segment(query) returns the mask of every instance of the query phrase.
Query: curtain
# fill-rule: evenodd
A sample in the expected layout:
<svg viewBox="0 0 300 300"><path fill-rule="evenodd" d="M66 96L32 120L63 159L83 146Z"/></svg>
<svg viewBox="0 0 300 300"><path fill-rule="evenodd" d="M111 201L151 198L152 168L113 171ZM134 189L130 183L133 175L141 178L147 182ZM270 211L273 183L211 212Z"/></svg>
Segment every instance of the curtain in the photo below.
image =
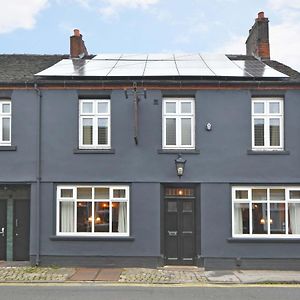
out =
<svg viewBox="0 0 300 300"><path fill-rule="evenodd" d="M300 204L292 203L290 203L289 206L289 214L290 226L290 230L292 234L300 234Z"/></svg>
<svg viewBox="0 0 300 300"><path fill-rule="evenodd" d="M239 204L235 204L234 209L234 233L237 234L243 234L243 227L242 210L242 206Z"/></svg>
<svg viewBox="0 0 300 300"><path fill-rule="evenodd" d="M60 231L63 232L74 232L74 203L72 202L61 202L60 209L60 222L61 226Z"/></svg>
<svg viewBox="0 0 300 300"><path fill-rule="evenodd" d="M120 202L119 205L118 225L118 232L121 233L126 233L127 231L127 203Z"/></svg>

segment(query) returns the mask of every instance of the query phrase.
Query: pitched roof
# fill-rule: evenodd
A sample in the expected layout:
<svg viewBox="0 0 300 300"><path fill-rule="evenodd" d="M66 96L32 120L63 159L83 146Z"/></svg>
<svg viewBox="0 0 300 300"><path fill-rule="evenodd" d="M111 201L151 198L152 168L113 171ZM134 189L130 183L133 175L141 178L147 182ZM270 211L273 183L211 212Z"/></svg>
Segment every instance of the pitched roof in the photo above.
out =
<svg viewBox="0 0 300 300"><path fill-rule="evenodd" d="M42 55L20 54L0 54L0 82L4 83L29 82L34 82L34 74L43 70L53 65L61 60L61 59L70 57L67 55Z"/></svg>

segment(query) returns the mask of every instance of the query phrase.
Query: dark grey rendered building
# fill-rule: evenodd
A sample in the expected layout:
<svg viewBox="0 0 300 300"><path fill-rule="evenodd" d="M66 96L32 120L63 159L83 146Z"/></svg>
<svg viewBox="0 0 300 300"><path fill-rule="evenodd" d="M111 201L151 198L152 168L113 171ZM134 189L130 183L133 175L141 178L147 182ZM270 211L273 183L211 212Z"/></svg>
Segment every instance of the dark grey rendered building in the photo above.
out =
<svg viewBox="0 0 300 300"><path fill-rule="evenodd" d="M162 54L134 55L108 54L88 55L78 29L71 38L71 56L44 55L0 55L0 236L0 260L31 260L33 264L85 266L126 266L197 265L207 269L222 268L265 268L294 269L300 266L300 73L269 58L268 19L260 12L247 38L247 55Z"/></svg>

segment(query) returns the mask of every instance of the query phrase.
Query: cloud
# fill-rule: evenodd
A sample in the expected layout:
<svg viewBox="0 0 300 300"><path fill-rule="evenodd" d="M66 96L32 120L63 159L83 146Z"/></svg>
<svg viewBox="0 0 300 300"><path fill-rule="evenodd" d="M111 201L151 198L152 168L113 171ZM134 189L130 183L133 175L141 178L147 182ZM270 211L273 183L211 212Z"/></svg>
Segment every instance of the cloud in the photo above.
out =
<svg viewBox="0 0 300 300"><path fill-rule="evenodd" d="M268 0L268 4L270 8L275 10L286 9L300 9L300 1L298 0Z"/></svg>
<svg viewBox="0 0 300 300"><path fill-rule="evenodd" d="M0 15L0 33L8 33L20 28L29 29L33 28L36 22L36 18L39 12L47 7L48 0L11 0L6 2L1 6Z"/></svg>
<svg viewBox="0 0 300 300"><path fill-rule="evenodd" d="M122 9L147 9L151 6L159 2L161 0L100 0L101 3L102 1L102 6L99 10L100 13L106 18L117 17Z"/></svg>

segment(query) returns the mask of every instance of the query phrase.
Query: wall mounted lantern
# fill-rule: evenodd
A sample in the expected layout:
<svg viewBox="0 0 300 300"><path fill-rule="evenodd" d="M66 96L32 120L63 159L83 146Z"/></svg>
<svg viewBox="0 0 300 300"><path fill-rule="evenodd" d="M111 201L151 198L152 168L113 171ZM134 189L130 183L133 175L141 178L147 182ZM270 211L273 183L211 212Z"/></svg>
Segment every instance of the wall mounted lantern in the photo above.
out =
<svg viewBox="0 0 300 300"><path fill-rule="evenodd" d="M184 158L183 159L180 153L177 158L176 160L175 158L175 165L177 174L180 178L183 175L186 161Z"/></svg>

